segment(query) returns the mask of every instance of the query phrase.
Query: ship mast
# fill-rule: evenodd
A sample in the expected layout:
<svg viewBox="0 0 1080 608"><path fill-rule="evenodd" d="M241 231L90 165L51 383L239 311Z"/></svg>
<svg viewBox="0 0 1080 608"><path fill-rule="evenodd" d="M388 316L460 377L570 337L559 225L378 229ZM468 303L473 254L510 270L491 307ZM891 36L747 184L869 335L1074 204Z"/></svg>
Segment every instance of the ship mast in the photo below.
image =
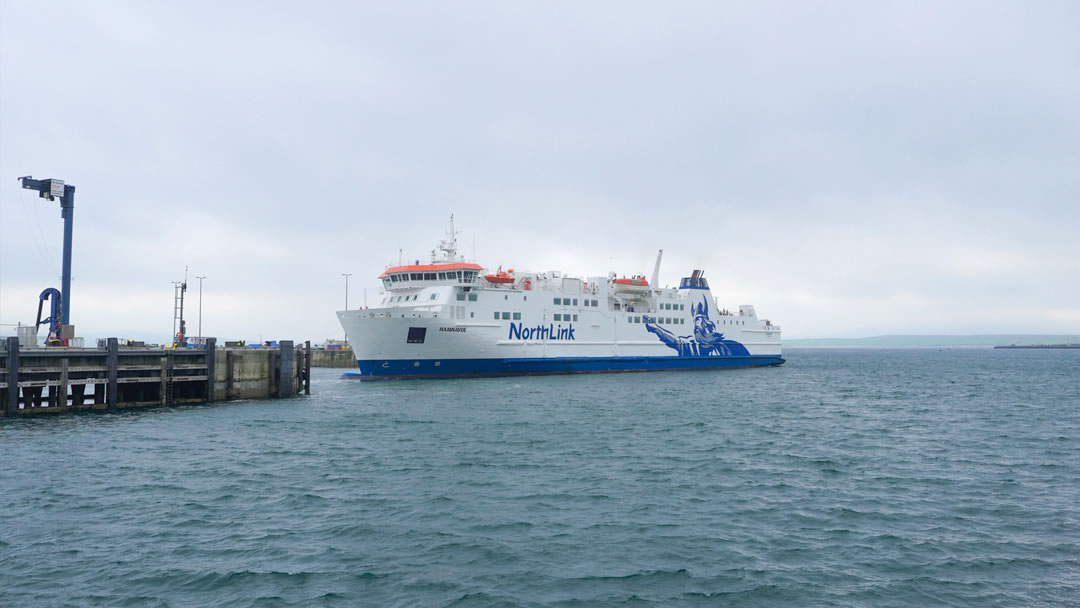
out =
<svg viewBox="0 0 1080 608"><path fill-rule="evenodd" d="M437 251L442 251L444 254L442 259L437 259L433 251L433 262L437 262L454 263L464 261L458 256L457 247L456 232L454 226L454 217L451 213L449 223L449 228L447 232L447 239L440 240L437 247Z"/></svg>

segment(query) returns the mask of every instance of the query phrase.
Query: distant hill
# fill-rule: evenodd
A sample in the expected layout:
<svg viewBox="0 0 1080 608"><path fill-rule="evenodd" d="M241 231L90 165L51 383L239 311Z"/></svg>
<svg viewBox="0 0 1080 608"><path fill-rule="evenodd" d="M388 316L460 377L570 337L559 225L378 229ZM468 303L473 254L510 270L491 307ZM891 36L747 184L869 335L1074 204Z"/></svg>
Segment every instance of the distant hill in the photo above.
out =
<svg viewBox="0 0 1080 608"><path fill-rule="evenodd" d="M952 346L980 346L1049 344L1080 343L1080 335L999 334L984 334L982 335L887 335L859 338L785 339L784 346L831 347L927 347Z"/></svg>

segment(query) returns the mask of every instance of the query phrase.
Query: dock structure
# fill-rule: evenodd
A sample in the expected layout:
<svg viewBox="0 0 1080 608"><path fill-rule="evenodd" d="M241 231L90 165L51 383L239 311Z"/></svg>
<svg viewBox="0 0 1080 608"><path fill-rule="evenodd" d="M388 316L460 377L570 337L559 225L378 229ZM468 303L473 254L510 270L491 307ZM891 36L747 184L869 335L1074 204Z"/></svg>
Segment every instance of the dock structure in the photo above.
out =
<svg viewBox="0 0 1080 608"><path fill-rule="evenodd" d="M9 337L0 344L0 416L11 416L96 410L112 411L132 408L205 403L240 399L281 398L310 393L310 373L312 353L309 341L297 349L292 341L279 341L280 346L271 348L217 348L215 339L208 339L205 348L168 350L121 346L116 338L109 338L101 348L20 348L17 337Z"/></svg>
<svg viewBox="0 0 1080 608"><path fill-rule="evenodd" d="M355 368L357 365L354 353L350 347L342 350L314 350L312 354L312 367L337 368Z"/></svg>

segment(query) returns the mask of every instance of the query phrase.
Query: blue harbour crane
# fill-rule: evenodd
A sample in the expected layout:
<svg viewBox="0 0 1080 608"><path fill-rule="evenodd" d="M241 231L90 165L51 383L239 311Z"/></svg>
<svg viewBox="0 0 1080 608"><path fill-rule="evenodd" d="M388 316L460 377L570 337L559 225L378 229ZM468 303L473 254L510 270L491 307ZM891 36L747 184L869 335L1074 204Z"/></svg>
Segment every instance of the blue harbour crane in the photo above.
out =
<svg viewBox="0 0 1080 608"><path fill-rule="evenodd" d="M71 326L70 306L71 300L71 275L73 218L75 185L65 184L63 180L53 179L36 180L29 176L19 178L23 188L37 191L40 197L53 201L60 198L61 215L64 220L64 232L61 289L57 295L54 288L47 289L40 294L38 324L50 321L50 338L59 333L66 333L63 326ZM53 313L45 322L40 319L41 305L51 296ZM59 299L59 315L57 311L57 299ZM63 340L71 336L65 335Z"/></svg>

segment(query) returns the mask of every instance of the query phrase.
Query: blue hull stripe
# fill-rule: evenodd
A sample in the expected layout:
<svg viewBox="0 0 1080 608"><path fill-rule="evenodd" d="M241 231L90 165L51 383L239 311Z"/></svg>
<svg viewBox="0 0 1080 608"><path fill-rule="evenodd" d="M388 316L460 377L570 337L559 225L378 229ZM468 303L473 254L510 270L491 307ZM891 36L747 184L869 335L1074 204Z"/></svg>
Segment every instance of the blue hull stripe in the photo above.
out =
<svg viewBox="0 0 1080 608"><path fill-rule="evenodd" d="M444 359L370 360L358 361L359 374L349 373L342 377L364 379L445 378L455 377L533 375L591 373L696 370L774 366L783 364L785 360L777 355L706 357L622 357L560 358L480 359Z"/></svg>

